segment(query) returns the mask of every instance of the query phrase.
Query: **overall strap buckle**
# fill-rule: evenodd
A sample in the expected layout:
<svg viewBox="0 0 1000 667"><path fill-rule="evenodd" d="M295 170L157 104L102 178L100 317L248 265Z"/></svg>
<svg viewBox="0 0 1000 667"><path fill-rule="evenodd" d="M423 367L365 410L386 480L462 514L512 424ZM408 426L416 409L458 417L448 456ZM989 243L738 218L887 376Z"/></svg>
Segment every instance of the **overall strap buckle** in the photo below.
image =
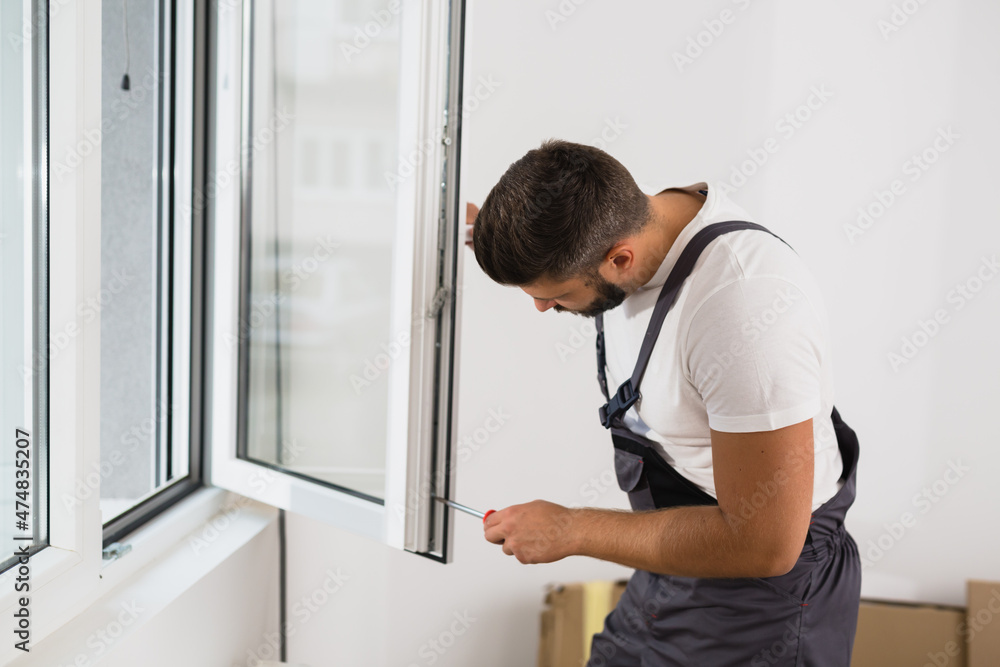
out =
<svg viewBox="0 0 1000 667"><path fill-rule="evenodd" d="M614 422L618 419L633 405L640 399L641 393L633 389L631 378L628 378L618 389L613 397L603 406L599 407L599 413L602 424L605 428L610 428Z"/></svg>

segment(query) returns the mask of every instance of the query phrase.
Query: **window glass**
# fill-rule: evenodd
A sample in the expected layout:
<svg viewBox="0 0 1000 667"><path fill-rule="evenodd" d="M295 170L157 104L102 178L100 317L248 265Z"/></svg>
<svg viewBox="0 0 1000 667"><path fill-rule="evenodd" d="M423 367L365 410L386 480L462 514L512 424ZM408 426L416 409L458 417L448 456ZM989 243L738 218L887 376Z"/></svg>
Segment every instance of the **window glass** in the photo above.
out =
<svg viewBox="0 0 1000 667"><path fill-rule="evenodd" d="M375 499L384 497L388 391L385 371L406 340L390 332L390 289L395 237L399 78L399 6L372 7L357 0L284 0L254 3L252 83L250 206L244 218L250 234L247 262L249 293L242 312L247 397L242 455Z"/></svg>
<svg viewBox="0 0 1000 667"><path fill-rule="evenodd" d="M125 2L104 2L102 8L102 126L100 135L102 228L101 245L101 292L87 298L101 318L101 445L100 484L102 521L107 522L187 473L187 433L172 434L175 413L189 408L176 398L187 393L171 381L170 362L175 342L170 334L173 303L184 296L171 291L171 279L185 267L174 266L172 250L187 240L173 237L170 178L172 173L171 118L171 9L163 0L129 0Z"/></svg>
<svg viewBox="0 0 1000 667"><path fill-rule="evenodd" d="M72 326L58 332L50 347L47 320L46 222L44 203L45 90L44 66L38 64L45 57L45 23L35 17L37 8L31 1L0 2L0 34L5 36L0 53L0 473L0 571L16 563L11 554L24 548L31 553L47 544L46 380L48 359L59 351L61 342L76 334Z"/></svg>

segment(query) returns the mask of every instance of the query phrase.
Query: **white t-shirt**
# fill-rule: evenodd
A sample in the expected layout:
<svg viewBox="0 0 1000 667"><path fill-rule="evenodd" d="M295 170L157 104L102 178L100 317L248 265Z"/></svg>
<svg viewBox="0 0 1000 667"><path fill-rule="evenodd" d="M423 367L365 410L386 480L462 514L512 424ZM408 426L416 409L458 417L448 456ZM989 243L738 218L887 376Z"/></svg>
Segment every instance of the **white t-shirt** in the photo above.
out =
<svg viewBox="0 0 1000 667"><path fill-rule="evenodd" d="M842 461L832 424L833 384L827 317L820 291L801 258L780 239L760 230L738 230L714 239L701 254L665 319L640 386L642 399L625 414L624 423L632 431L653 440L667 462L706 493L717 498L713 474L710 429L727 432L771 431L813 418L815 459L813 511L839 490ZM608 386L611 393L631 375L657 297L683 248L698 230L711 223L732 220L757 222L716 187L700 183L682 189L693 192L707 189L707 197L696 217L685 226L652 279L618 307L604 313Z"/></svg>

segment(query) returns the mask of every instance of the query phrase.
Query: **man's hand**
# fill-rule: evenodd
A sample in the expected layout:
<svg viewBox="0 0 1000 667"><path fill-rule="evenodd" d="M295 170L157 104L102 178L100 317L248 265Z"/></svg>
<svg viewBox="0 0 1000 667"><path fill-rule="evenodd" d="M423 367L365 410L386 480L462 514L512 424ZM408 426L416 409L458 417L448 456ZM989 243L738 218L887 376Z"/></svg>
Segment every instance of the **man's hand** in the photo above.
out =
<svg viewBox="0 0 1000 667"><path fill-rule="evenodd" d="M479 208L474 204L470 202L467 202L467 213L466 244L471 250L473 247L473 238L472 236L474 223L479 212Z"/></svg>
<svg viewBox="0 0 1000 667"><path fill-rule="evenodd" d="M484 522L485 538L495 544L503 544L503 553L514 556L522 563L529 564L554 562L573 554L575 548L573 530L573 510L550 502L536 500L525 504L511 506L493 513Z"/></svg>

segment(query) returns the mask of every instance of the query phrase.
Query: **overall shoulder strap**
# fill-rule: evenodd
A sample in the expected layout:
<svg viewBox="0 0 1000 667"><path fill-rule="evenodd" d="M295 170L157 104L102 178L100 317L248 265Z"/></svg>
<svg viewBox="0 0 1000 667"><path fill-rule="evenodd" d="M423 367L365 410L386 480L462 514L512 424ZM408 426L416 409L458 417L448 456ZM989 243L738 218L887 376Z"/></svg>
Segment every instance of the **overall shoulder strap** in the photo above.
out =
<svg viewBox="0 0 1000 667"><path fill-rule="evenodd" d="M690 274L698 258L709 243L719 236L730 232L747 229L759 230L771 234L780 240L784 241L764 227L756 223L734 220L707 225L696 233L684 248L661 289L648 325L632 375L619 387L614 396L609 396L605 371L606 359L602 315L596 316L598 371L598 380L608 402L599 409L602 423L607 429L624 414L640 397L639 386L666 315L673 304L683 283Z"/></svg>

